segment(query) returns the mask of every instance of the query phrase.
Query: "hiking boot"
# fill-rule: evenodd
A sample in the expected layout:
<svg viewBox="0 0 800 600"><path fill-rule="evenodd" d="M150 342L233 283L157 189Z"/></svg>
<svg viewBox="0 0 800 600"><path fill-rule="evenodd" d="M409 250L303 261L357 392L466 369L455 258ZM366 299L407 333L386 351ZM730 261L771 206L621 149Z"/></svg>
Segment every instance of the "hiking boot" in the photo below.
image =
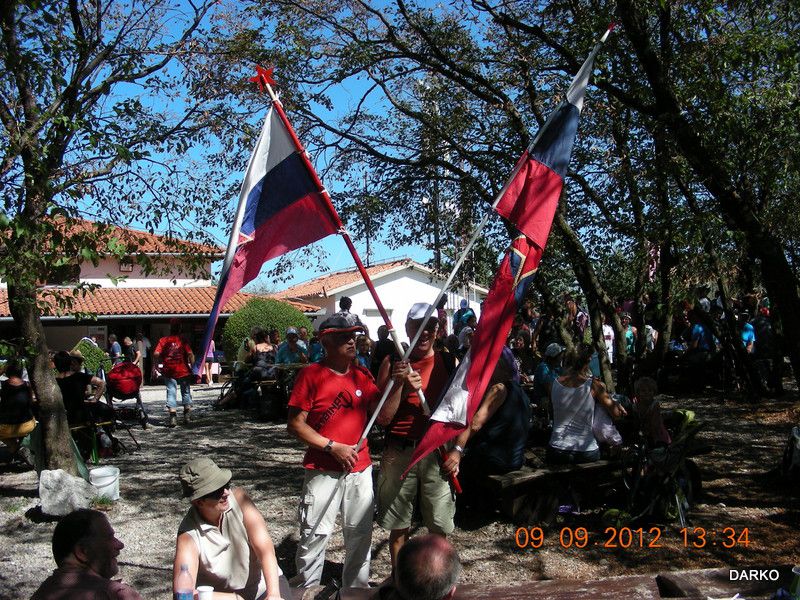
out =
<svg viewBox="0 0 800 600"><path fill-rule="evenodd" d="M184 410L183 417L184 426L185 425L190 425L192 422L193 418L190 410L186 409L188 410Z"/></svg>
<svg viewBox="0 0 800 600"><path fill-rule="evenodd" d="M177 426L177 413L175 412L170 412L169 415L168 427L173 428Z"/></svg>

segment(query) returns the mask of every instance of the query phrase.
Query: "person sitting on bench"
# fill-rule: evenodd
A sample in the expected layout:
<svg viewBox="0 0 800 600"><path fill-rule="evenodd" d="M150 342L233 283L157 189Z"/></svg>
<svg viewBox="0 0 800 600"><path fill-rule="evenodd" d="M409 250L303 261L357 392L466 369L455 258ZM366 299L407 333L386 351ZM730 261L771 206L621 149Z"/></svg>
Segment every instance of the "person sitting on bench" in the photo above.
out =
<svg viewBox="0 0 800 600"><path fill-rule="evenodd" d="M464 484L473 478L493 474L502 474L521 469L525 460L524 453L530 427L530 401L518 382L519 377L511 349L505 348L492 375L481 403L470 424L456 439L454 449L449 452L443 467L445 471L458 473L460 468L465 476ZM460 448L466 448L462 459ZM451 468L454 462L457 469Z"/></svg>
<svg viewBox="0 0 800 600"><path fill-rule="evenodd" d="M546 453L546 461L552 464L571 464L592 462L600 459L600 450L593 431L593 418L596 402L606 408L613 419L618 419L626 414L624 408L613 401L602 382L592 377L589 366L594 349L588 344L580 343L569 358L567 373L552 382L551 397L554 421L554 427Z"/></svg>
<svg viewBox="0 0 800 600"><path fill-rule="evenodd" d="M254 401L258 395L258 391L254 383L276 378L275 367L276 347L271 343L268 332L260 327L254 326L251 330L250 337L245 339L239 351L238 366L232 388L215 403L215 408L229 408L238 404L246 405Z"/></svg>
<svg viewBox="0 0 800 600"><path fill-rule="evenodd" d="M22 379L23 371L22 364L15 360L11 360L6 363L4 373L7 378L0 389L0 438L8 448L12 456L19 450L20 441L34 429L36 424L32 410L32 392L29 383Z"/></svg>
<svg viewBox="0 0 800 600"><path fill-rule="evenodd" d="M57 372L56 378L67 414L67 419L71 426L82 425L91 420L96 421L108 421L113 420L113 411L107 404L98 402L105 391L105 382L101 379L79 370L83 362L82 356L71 354L65 351L59 351L54 355L53 360ZM87 399L86 390L90 384L94 391L92 399Z"/></svg>

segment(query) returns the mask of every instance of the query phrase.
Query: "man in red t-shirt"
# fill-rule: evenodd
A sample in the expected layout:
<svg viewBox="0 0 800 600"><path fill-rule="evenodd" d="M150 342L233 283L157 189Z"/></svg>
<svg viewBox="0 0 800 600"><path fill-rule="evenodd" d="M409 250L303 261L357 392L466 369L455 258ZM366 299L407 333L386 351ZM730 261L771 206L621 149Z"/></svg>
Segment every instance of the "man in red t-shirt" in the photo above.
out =
<svg viewBox="0 0 800 600"><path fill-rule="evenodd" d="M342 582L344 587L368 587L372 529L373 503L372 467L366 440L360 450L357 445L367 422L368 413L374 409L381 395L369 371L355 363L357 333L365 331L356 314L339 312L326 319L319 327L320 339L326 351L322 363L312 364L299 371L289 402L288 430L309 446L303 461L305 476L300 502L300 540L296 555L297 576L294 581L303 588L320 584L326 548L337 514L341 512L345 552ZM314 536L309 536L310 530L318 523ZM335 492L335 496L325 511L325 505ZM345 479L337 489L339 478Z"/></svg>
<svg viewBox="0 0 800 600"><path fill-rule="evenodd" d="M189 424L191 420L190 414L192 403L190 384L192 372L190 366L194 360L194 355L185 337L181 335L182 329L181 324L176 318L170 321L170 335L160 339L154 351L155 364L161 365L160 369L164 377L167 396L167 409L169 413L169 427L175 427L177 423L177 387L180 385L184 416L184 424Z"/></svg>
<svg viewBox="0 0 800 600"><path fill-rule="evenodd" d="M417 392L421 388L432 410L446 386L455 362L449 355L435 351L433 346L438 327L438 319L430 318L410 356L411 372L406 376L401 394L393 392L378 414L377 422L386 428L385 444L378 484L378 525L390 531L389 546L392 565L394 571L399 550L407 540L416 501L420 497L420 513L429 532L445 536L454 530L455 499L448 476L442 469L438 452L432 452L419 462L401 479L415 449L429 425L429 416L424 412ZM416 335L430 306L426 303L416 303L410 309L406 323L406 331L411 341ZM378 386L387 385L391 365L388 356L381 367L378 377ZM396 362L394 368L408 370L408 363ZM464 452L457 447L453 451Z"/></svg>

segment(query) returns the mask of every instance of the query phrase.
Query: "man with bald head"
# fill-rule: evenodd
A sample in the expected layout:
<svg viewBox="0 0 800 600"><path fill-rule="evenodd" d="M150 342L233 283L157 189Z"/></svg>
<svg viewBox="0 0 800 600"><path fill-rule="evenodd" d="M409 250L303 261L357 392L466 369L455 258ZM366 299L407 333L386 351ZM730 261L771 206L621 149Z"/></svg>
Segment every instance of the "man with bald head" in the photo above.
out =
<svg viewBox="0 0 800 600"><path fill-rule="evenodd" d="M393 585L380 591L377 597L392 600L449 600L453 598L462 568L457 552L445 538L439 535L429 534L410 539L399 551L396 564Z"/></svg>

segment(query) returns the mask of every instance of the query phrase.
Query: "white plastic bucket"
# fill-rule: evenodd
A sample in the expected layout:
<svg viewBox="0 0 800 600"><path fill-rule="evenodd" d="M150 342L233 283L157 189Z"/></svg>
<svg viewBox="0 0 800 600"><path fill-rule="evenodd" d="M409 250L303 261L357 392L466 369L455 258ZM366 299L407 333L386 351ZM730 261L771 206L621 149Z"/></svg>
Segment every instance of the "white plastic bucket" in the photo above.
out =
<svg viewBox="0 0 800 600"><path fill-rule="evenodd" d="M112 500L118 500L120 496L119 493L119 478L120 472L119 468L112 466L102 466L90 470L90 482L97 489L98 496Z"/></svg>

